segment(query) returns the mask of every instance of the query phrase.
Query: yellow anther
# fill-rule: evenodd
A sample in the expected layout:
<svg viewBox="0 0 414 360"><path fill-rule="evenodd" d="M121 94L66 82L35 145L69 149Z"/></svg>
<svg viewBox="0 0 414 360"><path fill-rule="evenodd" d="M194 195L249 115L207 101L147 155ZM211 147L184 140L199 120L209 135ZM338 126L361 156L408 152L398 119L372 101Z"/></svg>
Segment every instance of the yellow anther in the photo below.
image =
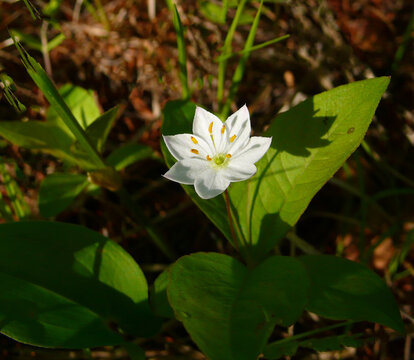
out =
<svg viewBox="0 0 414 360"><path fill-rule="evenodd" d="M225 130L225 125L223 125L221 130L221 134L224 134Z"/></svg>
<svg viewBox="0 0 414 360"><path fill-rule="evenodd" d="M191 139L194 144L197 144L198 142L196 138L192 136L191 135Z"/></svg>
<svg viewBox="0 0 414 360"><path fill-rule="evenodd" d="M236 135L233 135L230 139L230 143L231 143L236 139Z"/></svg>
<svg viewBox="0 0 414 360"><path fill-rule="evenodd" d="M232 155L230 154L226 154L225 157L227 158L231 158Z"/></svg>
<svg viewBox="0 0 414 360"><path fill-rule="evenodd" d="M211 122L209 126L208 130L210 133L211 134L212 134L213 122Z"/></svg>
<svg viewBox="0 0 414 360"><path fill-rule="evenodd" d="M212 160L210 156L208 155L207 154L206 158L209 162L210 161Z"/></svg>
<svg viewBox="0 0 414 360"><path fill-rule="evenodd" d="M191 152L195 154L199 154L199 151L195 149L191 149Z"/></svg>

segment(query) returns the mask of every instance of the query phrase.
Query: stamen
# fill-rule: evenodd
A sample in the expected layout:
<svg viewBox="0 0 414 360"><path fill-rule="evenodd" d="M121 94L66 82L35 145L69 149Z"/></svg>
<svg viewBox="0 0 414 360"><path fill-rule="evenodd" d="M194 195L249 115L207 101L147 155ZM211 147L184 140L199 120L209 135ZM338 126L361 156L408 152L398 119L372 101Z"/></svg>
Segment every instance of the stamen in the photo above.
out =
<svg viewBox="0 0 414 360"><path fill-rule="evenodd" d="M195 149L191 149L191 152L195 154L199 154L199 151Z"/></svg>
<svg viewBox="0 0 414 360"><path fill-rule="evenodd" d="M230 143L231 143L236 139L236 135L233 135L230 139Z"/></svg>
<svg viewBox="0 0 414 360"><path fill-rule="evenodd" d="M210 156L208 155L207 154L206 158L209 162L210 161L212 160Z"/></svg>
<svg viewBox="0 0 414 360"><path fill-rule="evenodd" d="M226 154L225 156L226 158L230 158L233 156L230 154Z"/></svg>
<svg viewBox="0 0 414 360"><path fill-rule="evenodd" d="M194 144L197 144L198 142L196 138L192 136L191 135L191 139Z"/></svg>
<svg viewBox="0 0 414 360"><path fill-rule="evenodd" d="M212 134L213 122L211 122L208 129L209 133Z"/></svg>
<svg viewBox="0 0 414 360"><path fill-rule="evenodd" d="M221 134L224 134L225 130L225 125L223 125L221 130Z"/></svg>

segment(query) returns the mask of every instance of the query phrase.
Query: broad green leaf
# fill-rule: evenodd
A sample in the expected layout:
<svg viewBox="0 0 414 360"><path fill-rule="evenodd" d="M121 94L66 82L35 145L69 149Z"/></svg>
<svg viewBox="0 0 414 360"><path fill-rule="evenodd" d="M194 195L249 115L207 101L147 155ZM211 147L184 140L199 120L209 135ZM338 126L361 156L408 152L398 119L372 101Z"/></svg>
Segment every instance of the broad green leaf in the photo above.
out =
<svg viewBox="0 0 414 360"><path fill-rule="evenodd" d="M65 131L53 125L38 121L30 121L26 122L16 121L0 121L0 135L9 141L21 147L33 150L39 150L50 154L64 160L68 161L73 164L77 164L81 167L87 169L94 169L95 166L88 156L80 147L73 143L73 140L69 137Z"/></svg>
<svg viewBox="0 0 414 360"><path fill-rule="evenodd" d="M305 270L298 260L290 257L277 256L269 258L253 269L249 269L235 259L225 255L214 253L196 253L179 259L170 269L170 282L168 286L168 298L177 318L182 322L194 341L210 360L255 360L262 350L275 325L289 326L297 320L306 305L309 283Z"/></svg>
<svg viewBox="0 0 414 360"><path fill-rule="evenodd" d="M153 149L148 146L136 143L128 143L114 150L106 159L107 164L114 167L118 171L119 171L126 167L131 165L136 162L149 158L156 158Z"/></svg>
<svg viewBox="0 0 414 360"><path fill-rule="evenodd" d="M56 173L48 176L41 183L39 191L39 209L41 214L45 217L51 217L57 215L69 206L88 184L87 178L85 175L77 174L60 174Z"/></svg>
<svg viewBox="0 0 414 360"><path fill-rule="evenodd" d="M310 255L297 258L305 265L312 282L310 298L306 308L310 311L324 317L338 320L343 319L359 321L372 321L389 327L401 333L405 332L404 327L397 304L390 290L379 276L362 265L339 257L324 255Z"/></svg>
<svg viewBox="0 0 414 360"><path fill-rule="evenodd" d="M92 144L96 148L98 152L102 152L102 150L106 142L107 137L112 127L117 115L120 106L115 106L101 115L92 123L86 128L86 134L90 140Z"/></svg>
<svg viewBox="0 0 414 360"><path fill-rule="evenodd" d="M161 130L163 135L173 135L183 133L192 133L192 124L196 107L195 104L189 101L178 100L176 101L171 101L166 104L163 114L163 122ZM229 241L232 241L230 228L229 226L224 197L220 196L209 200L202 200L196 193L193 186L183 185L182 186L186 192L197 205L206 215L225 235ZM162 140L161 147L167 166L171 167L176 161L170 153Z"/></svg>
<svg viewBox="0 0 414 360"><path fill-rule="evenodd" d="M362 141L379 101L389 82L389 78L383 77L348 84L314 96L288 111L279 115L272 123L265 136L273 136L271 148L257 164L257 174L247 181L234 183L230 186L229 191L232 206L237 216L237 222L242 231L244 245L255 259L260 259L274 246L297 221L313 197L319 190L334 174Z"/></svg>
<svg viewBox="0 0 414 360"><path fill-rule="evenodd" d="M128 334L136 336L146 336L154 334L159 327L148 306L146 278L131 256L118 245L100 234L77 225L51 222L20 222L18 223L0 224L0 320L2 333L20 342L39 346L67 348L80 348L119 344L124 342L122 336L112 330L118 327Z"/></svg>
<svg viewBox="0 0 414 360"><path fill-rule="evenodd" d="M169 269L166 269L157 277L155 281L153 286L150 291L150 305L155 315L166 318L174 318L174 312L169 303L167 296L167 289L169 281Z"/></svg>
<svg viewBox="0 0 414 360"><path fill-rule="evenodd" d="M59 93L82 128L82 129L86 130L94 121L100 117L100 112L92 90L88 90L81 87L70 84L65 84L59 89ZM75 139L75 135L70 130L57 112L56 106L52 104L49 108L46 117L48 123L54 124L63 129L67 132L69 136Z"/></svg>

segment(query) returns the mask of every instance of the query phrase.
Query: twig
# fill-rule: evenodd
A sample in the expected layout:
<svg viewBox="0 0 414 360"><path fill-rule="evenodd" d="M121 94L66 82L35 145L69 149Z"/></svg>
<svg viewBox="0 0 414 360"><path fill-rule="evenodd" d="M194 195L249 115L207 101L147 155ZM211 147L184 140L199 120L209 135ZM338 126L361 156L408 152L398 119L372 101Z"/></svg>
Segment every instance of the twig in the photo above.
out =
<svg viewBox="0 0 414 360"><path fill-rule="evenodd" d="M44 20L41 27L40 34L42 49L42 51L45 67L46 72L49 77L52 78L52 69L48 48L47 32L48 26L48 22Z"/></svg>
<svg viewBox="0 0 414 360"><path fill-rule="evenodd" d="M156 1L154 0L147 0L148 12L148 16L151 22L155 17L156 15Z"/></svg>

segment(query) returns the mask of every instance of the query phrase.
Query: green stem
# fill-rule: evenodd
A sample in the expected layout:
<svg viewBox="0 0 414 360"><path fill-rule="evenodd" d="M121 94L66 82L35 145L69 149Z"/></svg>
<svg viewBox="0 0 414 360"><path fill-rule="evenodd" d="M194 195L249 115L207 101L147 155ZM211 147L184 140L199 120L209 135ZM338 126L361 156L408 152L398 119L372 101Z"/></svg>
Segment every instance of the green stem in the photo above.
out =
<svg viewBox="0 0 414 360"><path fill-rule="evenodd" d="M237 237L235 233L233 219L231 214L230 201L227 189L226 189L224 193L225 197L226 206L229 223L230 228L233 241L235 247L238 252L240 253L240 248L239 243L237 239Z"/></svg>
<svg viewBox="0 0 414 360"><path fill-rule="evenodd" d="M128 209L133 218L135 222L145 229L148 234L154 243L165 256L171 261L176 261L177 257L173 250L169 246L164 239L157 229L151 224L151 222L137 204L132 201L131 196L124 188L117 192L122 204Z"/></svg>
<svg viewBox="0 0 414 360"><path fill-rule="evenodd" d="M341 323L328 326L318 329L313 330L286 338L281 340L279 340L268 345L267 346L269 347L273 345L274 346L302 339L313 335L331 330L336 328L343 327L350 325L356 322L357 321L353 321L349 320L351 321L346 321Z"/></svg>

